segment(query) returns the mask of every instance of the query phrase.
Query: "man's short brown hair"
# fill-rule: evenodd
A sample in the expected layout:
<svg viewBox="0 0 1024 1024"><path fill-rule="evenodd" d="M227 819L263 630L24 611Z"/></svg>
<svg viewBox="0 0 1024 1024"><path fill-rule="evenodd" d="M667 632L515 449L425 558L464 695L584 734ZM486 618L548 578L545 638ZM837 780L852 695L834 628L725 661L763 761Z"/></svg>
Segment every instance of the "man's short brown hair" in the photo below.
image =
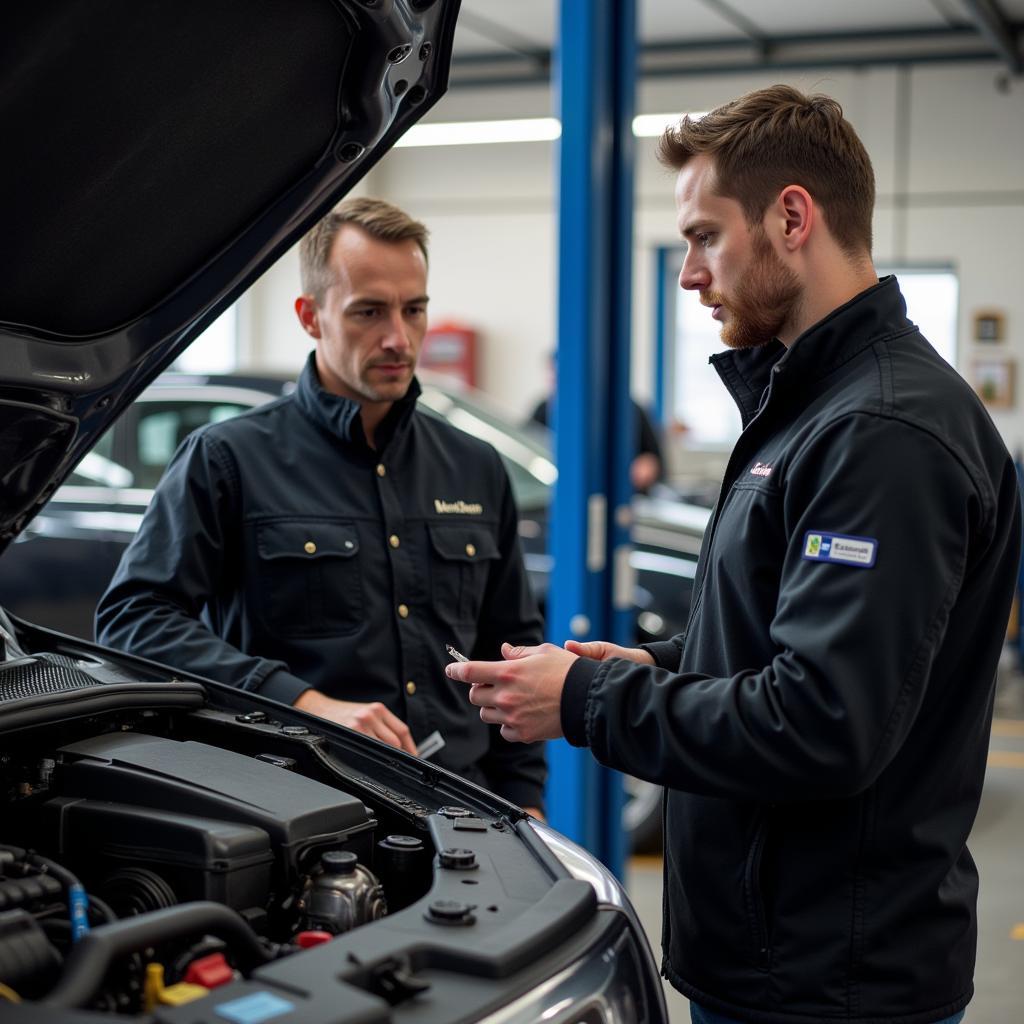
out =
<svg viewBox="0 0 1024 1024"><path fill-rule="evenodd" d="M346 224L357 226L373 238L382 241L395 243L408 240L415 241L427 259L428 229L396 206L383 200L366 197L345 199L311 229L302 239L299 246L300 276L303 293L320 302L326 289L332 282L332 275L329 265L330 252L337 235Z"/></svg>
<svg viewBox="0 0 1024 1024"><path fill-rule="evenodd" d="M738 200L750 225L759 224L768 206L787 185L801 185L821 207L826 224L839 246L853 259L871 253L875 185L873 169L866 150L837 101L823 94L806 95L787 85L781 84L746 94L696 119L687 116L664 132L658 146L658 159L665 165L678 171L695 155L710 154L714 165L718 194Z"/></svg>

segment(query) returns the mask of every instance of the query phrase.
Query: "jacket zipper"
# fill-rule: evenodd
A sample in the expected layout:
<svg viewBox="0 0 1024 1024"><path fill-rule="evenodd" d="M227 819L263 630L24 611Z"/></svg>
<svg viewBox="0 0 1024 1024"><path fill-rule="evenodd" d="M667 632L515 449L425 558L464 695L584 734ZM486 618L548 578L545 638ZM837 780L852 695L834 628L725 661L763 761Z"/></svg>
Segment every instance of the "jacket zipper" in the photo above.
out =
<svg viewBox="0 0 1024 1024"><path fill-rule="evenodd" d="M664 884L662 895L662 957L660 973L663 979L668 979L667 965L668 967L671 945L671 919L669 911L669 884ZM668 803L668 790L663 788L661 807L661 815L662 837L668 837L667 807Z"/></svg>
<svg viewBox="0 0 1024 1024"><path fill-rule="evenodd" d="M748 915L752 929L757 957L757 966L762 970L769 970L772 951L770 946L766 912L760 884L763 855L768 833L768 816L762 812L751 848L747 860L746 876Z"/></svg>
<svg viewBox="0 0 1024 1024"><path fill-rule="evenodd" d="M753 427L762 416L771 401L772 385L779 372L779 366L774 366L767 392L757 411L742 431L739 439L730 454L719 497L714 509L710 525L706 530L701 554L706 554L700 578L697 582L697 589L692 598L690 612L682 635L688 635L702 600L708 565L718 525L724 506L732 492L733 485L738 477L737 467L743 460L737 458L737 454L745 439L751 436Z"/></svg>
<svg viewBox="0 0 1024 1024"><path fill-rule="evenodd" d="M738 453L745 440L752 435L752 429L771 402L771 384L778 375L778 367L774 367L768 390L758 410L744 429L730 456L719 497L706 533L702 552L705 556L703 570L694 595L683 636L688 635L702 600L708 565L720 518L738 474L737 466L741 463ZM761 819L748 862L748 896L754 912L754 928L758 951L758 966L765 971L769 968L771 956L765 912L758 882L761 860L767 827L765 820ZM668 885L662 895L663 911L663 957L661 974L665 978L669 954L671 934L668 901ZM663 804L663 835L667 836L667 793Z"/></svg>

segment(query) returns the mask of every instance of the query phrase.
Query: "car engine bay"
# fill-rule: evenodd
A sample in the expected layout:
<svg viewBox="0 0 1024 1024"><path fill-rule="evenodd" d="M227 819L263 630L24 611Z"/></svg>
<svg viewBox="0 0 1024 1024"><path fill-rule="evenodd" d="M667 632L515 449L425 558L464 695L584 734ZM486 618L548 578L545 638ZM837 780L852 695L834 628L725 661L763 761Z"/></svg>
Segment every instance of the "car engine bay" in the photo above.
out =
<svg viewBox="0 0 1024 1024"><path fill-rule="evenodd" d="M22 949L37 949L18 971L2 970L31 995L43 995L52 982L54 955L77 928L88 927L90 906L94 922L135 917L194 901L213 901L235 910L254 932L278 943L313 944L384 916L389 907L394 911L426 892L430 883L430 861L422 838L395 833L374 843L377 823L360 800L294 773L292 758L266 753L250 757L204 743L122 731L66 744L32 764L4 765L6 791L17 798L8 822L33 854L14 846L0 848L0 909L19 912L0 932L0 958L14 935ZM165 980L186 979L196 959L189 948L164 965Z"/></svg>
<svg viewBox="0 0 1024 1024"><path fill-rule="evenodd" d="M215 684L166 677L153 665L21 624L0 614L0 634L8 656L0 662L0 789L5 803L0 839L0 1006L9 1020L67 1022L129 1015L145 1021L219 1021L246 1018L246 1000L278 1001L302 1021L478 1019L473 1008L501 1005L552 971L552 954L578 959L613 932L625 951L633 948L622 914L599 906L594 887L566 870L518 809L434 766L262 698ZM617 967L636 977L641 969L631 951ZM423 1013L433 999L439 1014ZM453 1017L451 998L463 1008Z"/></svg>

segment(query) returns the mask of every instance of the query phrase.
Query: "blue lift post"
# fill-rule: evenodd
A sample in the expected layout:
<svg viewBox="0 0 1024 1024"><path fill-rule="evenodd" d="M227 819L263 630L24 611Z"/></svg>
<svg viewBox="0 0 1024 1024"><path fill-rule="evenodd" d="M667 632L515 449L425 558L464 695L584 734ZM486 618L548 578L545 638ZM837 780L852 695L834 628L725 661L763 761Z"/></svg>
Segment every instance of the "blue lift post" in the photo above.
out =
<svg viewBox="0 0 1024 1024"><path fill-rule="evenodd" d="M672 415L672 394L674 375L674 353L670 344L674 336L674 324L669 301L670 287L670 268L679 262L675 257L676 249L660 245L653 254L654 274L655 347L653 370L653 392L655 396L655 416L666 438Z"/></svg>
<svg viewBox="0 0 1024 1024"><path fill-rule="evenodd" d="M629 562L630 504L629 463L635 451L635 422L629 397L633 183L633 134L636 26L635 0L562 0L555 78L562 128L559 156L559 289L557 393L553 411L558 478L553 507L550 545L555 567L548 596L548 634L551 641L603 639L630 646L634 641L632 620L633 582ZM594 853L620 878L627 849L621 825L623 798L621 775L600 766L589 754L558 740L549 744L551 775L547 799L552 825Z"/></svg>

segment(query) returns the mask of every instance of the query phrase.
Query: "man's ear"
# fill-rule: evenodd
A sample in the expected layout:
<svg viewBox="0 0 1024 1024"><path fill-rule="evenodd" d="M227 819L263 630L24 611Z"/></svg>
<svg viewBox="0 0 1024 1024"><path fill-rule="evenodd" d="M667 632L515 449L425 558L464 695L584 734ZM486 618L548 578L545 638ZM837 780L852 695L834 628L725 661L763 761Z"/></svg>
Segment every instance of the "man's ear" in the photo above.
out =
<svg viewBox="0 0 1024 1024"><path fill-rule="evenodd" d="M806 244L818 215L817 207L807 190L797 185L788 185L781 191L775 205L781 243L787 251L795 252Z"/></svg>
<svg viewBox="0 0 1024 1024"><path fill-rule="evenodd" d="M321 334L318 316L318 307L314 298L308 295L301 295L295 300L294 307L300 323L307 334L316 339L321 339Z"/></svg>

